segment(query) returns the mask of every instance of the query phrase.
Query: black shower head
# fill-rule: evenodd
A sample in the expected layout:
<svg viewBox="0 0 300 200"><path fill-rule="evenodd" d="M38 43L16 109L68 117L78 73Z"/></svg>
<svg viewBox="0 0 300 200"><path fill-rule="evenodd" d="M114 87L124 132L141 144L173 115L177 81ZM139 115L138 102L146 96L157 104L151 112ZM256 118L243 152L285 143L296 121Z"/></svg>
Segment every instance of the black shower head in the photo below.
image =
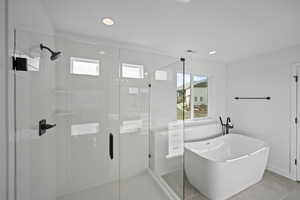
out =
<svg viewBox="0 0 300 200"><path fill-rule="evenodd" d="M53 61L57 59L61 56L61 52L60 51L56 52L55 52L48 47L43 45L44 44L40 44L40 48L41 50L46 49L51 53L50 59Z"/></svg>
<svg viewBox="0 0 300 200"><path fill-rule="evenodd" d="M51 57L49 58L53 61L57 59L61 56L61 52L59 51L57 52L52 53Z"/></svg>

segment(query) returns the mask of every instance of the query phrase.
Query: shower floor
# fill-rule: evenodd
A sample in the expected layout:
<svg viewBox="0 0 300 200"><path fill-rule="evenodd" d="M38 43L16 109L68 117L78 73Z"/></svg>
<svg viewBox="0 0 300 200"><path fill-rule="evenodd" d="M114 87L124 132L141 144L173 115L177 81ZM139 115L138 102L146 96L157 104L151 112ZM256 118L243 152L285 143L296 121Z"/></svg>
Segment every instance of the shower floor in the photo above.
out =
<svg viewBox="0 0 300 200"><path fill-rule="evenodd" d="M121 181L120 197L121 200L142 200L140 199L147 200L170 200L166 195L153 179L151 175L147 171L137 176L126 179ZM117 182L113 182L115 183L111 183L97 187L95 187L78 192L62 196L57 198L57 200L110 200L108 199L114 200L118 200L118 196L116 193L118 187Z"/></svg>

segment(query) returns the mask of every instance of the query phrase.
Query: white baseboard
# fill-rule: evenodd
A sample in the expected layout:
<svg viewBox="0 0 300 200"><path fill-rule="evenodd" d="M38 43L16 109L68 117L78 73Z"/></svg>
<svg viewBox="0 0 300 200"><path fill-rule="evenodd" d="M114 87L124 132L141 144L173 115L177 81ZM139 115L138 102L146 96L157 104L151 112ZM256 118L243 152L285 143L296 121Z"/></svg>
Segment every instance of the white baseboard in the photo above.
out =
<svg viewBox="0 0 300 200"><path fill-rule="evenodd" d="M295 180L295 178L291 176L289 172L285 170L269 165L267 166L267 170L268 170L282 176L292 180Z"/></svg>

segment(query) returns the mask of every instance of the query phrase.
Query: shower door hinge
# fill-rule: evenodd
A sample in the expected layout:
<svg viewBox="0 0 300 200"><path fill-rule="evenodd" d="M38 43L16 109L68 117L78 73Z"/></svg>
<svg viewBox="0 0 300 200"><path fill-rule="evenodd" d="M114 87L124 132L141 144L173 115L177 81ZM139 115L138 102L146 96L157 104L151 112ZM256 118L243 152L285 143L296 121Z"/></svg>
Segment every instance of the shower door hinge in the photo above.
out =
<svg viewBox="0 0 300 200"><path fill-rule="evenodd" d="M294 160L295 165L297 165L297 159Z"/></svg>
<svg viewBox="0 0 300 200"><path fill-rule="evenodd" d="M148 87L151 88L151 84L148 84Z"/></svg>
<svg viewBox="0 0 300 200"><path fill-rule="evenodd" d="M298 118L296 116L295 120L295 124L299 123L298 122Z"/></svg>
<svg viewBox="0 0 300 200"><path fill-rule="evenodd" d="M295 82L298 82L298 75L294 75L293 78L294 76Z"/></svg>
<svg viewBox="0 0 300 200"><path fill-rule="evenodd" d="M152 156L151 154L148 154L148 155L149 160Z"/></svg>

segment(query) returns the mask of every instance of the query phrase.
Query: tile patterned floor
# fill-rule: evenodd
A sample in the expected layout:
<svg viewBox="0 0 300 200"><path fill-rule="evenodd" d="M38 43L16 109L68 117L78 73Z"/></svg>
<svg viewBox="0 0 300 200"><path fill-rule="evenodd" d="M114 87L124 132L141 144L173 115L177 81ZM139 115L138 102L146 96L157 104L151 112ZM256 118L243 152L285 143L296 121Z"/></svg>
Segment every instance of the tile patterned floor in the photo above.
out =
<svg viewBox="0 0 300 200"><path fill-rule="evenodd" d="M278 175L267 170L262 181L232 197L228 200L300 200L300 184ZM182 186L182 180L180 180L180 175L182 178L182 174L176 173L171 173L163 176L164 179L175 192L181 196L182 196L182 191L179 190ZM210 200L204 196L187 181L186 180L185 187L185 199L188 200Z"/></svg>

